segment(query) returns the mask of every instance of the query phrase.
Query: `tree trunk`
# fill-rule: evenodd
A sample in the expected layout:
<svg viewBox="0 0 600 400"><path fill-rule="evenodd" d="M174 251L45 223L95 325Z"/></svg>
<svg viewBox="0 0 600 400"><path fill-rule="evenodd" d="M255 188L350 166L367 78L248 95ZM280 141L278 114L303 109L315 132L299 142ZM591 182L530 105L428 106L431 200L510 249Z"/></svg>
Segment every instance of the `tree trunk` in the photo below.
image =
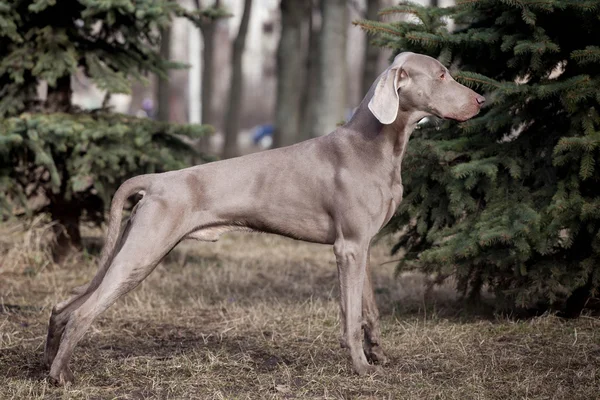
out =
<svg viewBox="0 0 600 400"><path fill-rule="evenodd" d="M212 118L212 105L214 73L214 54L215 46L214 39L216 28L216 20L211 20L202 24L201 28L204 46L202 56L202 73L201 77L202 83L202 101L201 118L203 124L209 124L213 123ZM214 6L216 8L220 7L220 0L216 0Z"/></svg>
<svg viewBox="0 0 600 400"><path fill-rule="evenodd" d="M308 16L308 28L309 32L308 49L306 60L305 83L302 87L301 102L301 118L299 130L299 140L304 140L313 137L311 130L314 123L317 105L318 85L318 76L319 50L318 52L320 26L316 26L315 21L315 8L320 9L321 0L311 0L309 5Z"/></svg>
<svg viewBox="0 0 600 400"><path fill-rule="evenodd" d="M158 108L156 116L158 121L169 121L170 113L170 87L168 77L164 78L159 76L157 90L157 100ZM162 58L167 60L170 58L171 38L171 27L169 26L161 30L160 54Z"/></svg>
<svg viewBox="0 0 600 400"><path fill-rule="evenodd" d="M379 48L372 44L369 36L367 36L366 40L364 56L364 68L362 78L361 97L366 94L378 75L377 64L378 64ZM380 0L367 0L367 8L366 19L371 20L377 20L378 16L378 12L381 7Z"/></svg>
<svg viewBox="0 0 600 400"><path fill-rule="evenodd" d="M581 314L587 303L592 296L593 282L594 273L592 272L589 276L586 284L574 290L568 298L565 304L564 309L558 315L565 318L578 318Z"/></svg>
<svg viewBox="0 0 600 400"><path fill-rule="evenodd" d="M275 115L275 130L273 140L273 147L280 147L293 144L298 138L300 119L300 95L303 84L302 78L303 53L301 48L302 40L302 21L306 5L303 0L281 0L280 6L281 14L281 33L277 53L277 97Z"/></svg>
<svg viewBox="0 0 600 400"><path fill-rule="evenodd" d="M82 245L80 229L80 222L81 212L79 207L71 204L66 203L64 204L58 204L53 206L50 212L52 219L55 223L53 227L56 243L53 249L53 257L55 262L60 263L64 261L73 251L77 251L82 249Z"/></svg>
<svg viewBox="0 0 600 400"><path fill-rule="evenodd" d="M55 87L49 87L46 102L46 107L49 112L69 112L71 105L72 90L71 83L71 75L66 75L57 79Z"/></svg>
<svg viewBox="0 0 600 400"><path fill-rule="evenodd" d="M439 5L439 0L430 0L430 6L433 7L438 7Z"/></svg>
<svg viewBox="0 0 600 400"><path fill-rule="evenodd" d="M244 0L244 9L237 37L234 41L232 55L232 71L230 84L229 99L224 124L225 128L224 131L225 137L222 155L224 159L238 156L237 141L240 123L241 104L243 89L243 69L242 60L248 28L250 13L252 5L252 0Z"/></svg>
<svg viewBox="0 0 600 400"><path fill-rule="evenodd" d="M346 83L347 79L346 66L346 53L348 10L346 0L327 0L322 2L322 24L319 42L318 89L317 106L313 126L311 130L314 137L326 134L335 129L338 123L344 120L346 101Z"/></svg>
<svg viewBox="0 0 600 400"><path fill-rule="evenodd" d="M587 285L575 289L567 300L563 311L559 315L565 318L578 318L585 307L586 303L590 299L591 295L591 287Z"/></svg>
<svg viewBox="0 0 600 400"><path fill-rule="evenodd" d="M567 299L563 309L559 314L561 317L570 318L578 318L592 297L592 292L594 291L595 271L592 270L589 274L585 284L575 289ZM585 229L581 229L574 238L571 250L573 254L577 254L582 259L586 259L592 255L592 251L588 244L593 242L593 233Z"/></svg>
<svg viewBox="0 0 600 400"><path fill-rule="evenodd" d="M214 65L215 43L215 34L217 21L212 19L202 23L200 27L203 40L201 81L201 123L214 125L212 109L214 92ZM209 147L209 136L203 136L200 140L200 145L203 151L208 151ZM216 0L213 7L220 8L220 0ZM196 1L197 8L200 9L200 2Z"/></svg>

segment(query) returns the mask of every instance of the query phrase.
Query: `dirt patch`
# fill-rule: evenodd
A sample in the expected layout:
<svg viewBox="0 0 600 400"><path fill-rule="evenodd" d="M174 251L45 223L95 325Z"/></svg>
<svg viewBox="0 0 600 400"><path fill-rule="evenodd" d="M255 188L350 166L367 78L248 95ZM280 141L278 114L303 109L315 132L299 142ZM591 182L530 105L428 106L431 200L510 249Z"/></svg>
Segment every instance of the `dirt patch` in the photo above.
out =
<svg viewBox="0 0 600 400"><path fill-rule="evenodd" d="M105 399L119 398L136 399L324 398L485 399L542 398L597 399L600 386L600 320L588 317L568 322L549 315L519 322L503 318L465 316L450 286L439 288L425 297L424 276L408 273L395 280L386 242L376 245L371 256L377 297L382 310L383 345L391 361L381 376L359 377L353 375L348 355L338 345L339 328L335 263L330 247L302 243L273 236L254 234L231 234L214 244L183 243L161 264L141 286L113 306L95 322L75 352L72 365L78 383L66 389L49 385L41 360L47 320L52 305L66 297L70 289L86 282L94 275L97 253L82 254L64 266L47 265L39 269L34 258L21 253L19 261L0 271L0 399L44 398Z"/></svg>

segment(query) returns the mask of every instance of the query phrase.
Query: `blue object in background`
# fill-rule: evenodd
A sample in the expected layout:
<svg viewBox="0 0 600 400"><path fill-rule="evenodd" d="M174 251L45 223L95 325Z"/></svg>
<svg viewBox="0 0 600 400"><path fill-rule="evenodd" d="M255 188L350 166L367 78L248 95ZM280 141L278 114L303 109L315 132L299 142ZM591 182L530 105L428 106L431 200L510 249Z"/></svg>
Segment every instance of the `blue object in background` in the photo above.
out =
<svg viewBox="0 0 600 400"><path fill-rule="evenodd" d="M255 130L253 135L252 140L255 145L257 145L266 137L272 137L274 132L274 125L270 124L266 124L262 125L259 125Z"/></svg>

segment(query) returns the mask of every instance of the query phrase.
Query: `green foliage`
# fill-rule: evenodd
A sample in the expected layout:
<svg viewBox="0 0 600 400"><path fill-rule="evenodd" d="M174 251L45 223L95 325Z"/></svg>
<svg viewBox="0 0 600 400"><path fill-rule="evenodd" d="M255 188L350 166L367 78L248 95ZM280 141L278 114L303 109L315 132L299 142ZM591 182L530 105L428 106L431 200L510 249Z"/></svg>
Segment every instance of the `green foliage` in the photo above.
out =
<svg viewBox="0 0 600 400"><path fill-rule="evenodd" d="M102 222L104 206L108 206L112 195L120 183L132 176L182 168L190 165L191 159L195 154L185 138L193 139L210 132L211 127L196 125L181 126L117 114L92 112L73 114L26 114L2 120L0 127L0 217L21 213L31 214L48 211L52 213L52 208L68 203L70 207L80 208L91 221Z"/></svg>
<svg viewBox="0 0 600 400"><path fill-rule="evenodd" d="M209 133L210 127L173 125L110 113L105 110L82 112L71 105L71 75L81 71L106 93L129 93L132 80L145 81L148 72L164 77L169 68L186 67L161 58L159 51L160 31L178 17L185 17L200 26L204 21L227 16L223 10L214 8L190 11L170 0L0 0L0 219L13 215L47 212L66 229L55 229L59 249L79 245L79 223L82 216L100 223L112 194L125 179L143 173L157 172L186 167L192 163L193 151L186 139ZM37 97L37 89L41 82L48 83L48 97L44 100Z"/></svg>
<svg viewBox="0 0 600 400"><path fill-rule="evenodd" d="M168 26L174 17L186 17L198 25L205 19L219 18L227 15L223 10L211 8L199 11L188 11L175 1L159 0L29 0L0 0L0 108L0 116L14 115L28 108L39 81L45 81L53 88L59 77L73 74L80 67L101 88L113 93L130 93L130 78L144 81L147 71L164 76L168 68L179 68L185 65L161 59L158 50L161 28Z"/></svg>
<svg viewBox="0 0 600 400"><path fill-rule="evenodd" d="M429 8L407 2L381 11L381 15L397 14L410 15L406 20L398 22L357 21L359 25L373 35L375 42L396 52L411 51L427 54L437 58L448 67L461 69L453 74L458 81L485 94L488 104L478 117L463 123L440 121L424 123L413 135L403 165L405 197L395 216L386 228L387 232L403 232L393 251L406 250L406 256L398 268L420 268L426 272L456 276L460 291L475 295L485 284L509 305L528 306L563 302L574 290L582 286L600 288L600 105L600 1L536 0L458 0L456 6L448 8ZM451 33L445 24L451 18L457 29Z"/></svg>

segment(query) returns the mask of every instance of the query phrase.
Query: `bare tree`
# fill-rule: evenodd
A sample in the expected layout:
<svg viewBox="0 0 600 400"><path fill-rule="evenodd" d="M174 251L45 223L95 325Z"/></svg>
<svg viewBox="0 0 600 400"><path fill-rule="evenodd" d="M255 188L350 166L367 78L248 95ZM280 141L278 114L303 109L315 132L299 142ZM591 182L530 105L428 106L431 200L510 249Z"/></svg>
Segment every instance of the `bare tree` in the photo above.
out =
<svg viewBox="0 0 600 400"><path fill-rule="evenodd" d="M238 155L237 140L240 123L241 102L243 86L243 69L242 60L248 28L250 13L252 5L252 0L244 0L244 9L237 36L233 43L232 60L232 70L230 84L229 99L224 124L225 128L224 130L225 138L222 154L223 158L230 158Z"/></svg>
<svg viewBox="0 0 600 400"><path fill-rule="evenodd" d="M202 61L201 84L201 120L203 124L213 124L212 103L214 87L214 69L215 35L217 20L211 18L202 21L199 27L201 31L203 42ZM200 10L202 6L200 0L195 0L196 9ZM219 9L221 0L215 0L213 7Z"/></svg>
<svg viewBox="0 0 600 400"><path fill-rule="evenodd" d="M367 35L364 56L364 68L362 77L361 92L361 96L367 93L371 85L378 76L377 64L378 64L379 51L378 47L372 44L370 39ZM378 16L378 12L381 7L381 0L367 0L367 4L366 19L371 20L376 20Z"/></svg>
<svg viewBox="0 0 600 400"><path fill-rule="evenodd" d="M317 51L319 44L319 40L320 26L316 24L316 12L320 12L321 4L322 0L309 0L309 7L307 15L308 29L308 52L305 60L306 64L304 82L306 83L302 86L301 99L301 118L300 125L299 140L307 139L312 137L312 126L316 114L318 90L318 77L319 51Z"/></svg>
<svg viewBox="0 0 600 400"><path fill-rule="evenodd" d="M346 51L348 12L346 0L326 0L321 3L322 17L322 25L319 40L318 87L317 105L311 131L314 136L326 134L335 128L339 122L343 121L346 101Z"/></svg>
<svg viewBox="0 0 600 400"><path fill-rule="evenodd" d="M157 102L158 108L156 118L161 121L168 121L170 116L170 86L168 77L158 77L157 94ZM171 27L169 26L161 30L160 54L163 59L170 59L171 39Z"/></svg>
<svg viewBox="0 0 600 400"><path fill-rule="evenodd" d="M275 130L273 140L273 147L289 146L298 140L301 114L300 104L303 73L302 24L306 6L306 0L281 0L280 6L281 14L281 35L277 51L277 97L275 115Z"/></svg>

